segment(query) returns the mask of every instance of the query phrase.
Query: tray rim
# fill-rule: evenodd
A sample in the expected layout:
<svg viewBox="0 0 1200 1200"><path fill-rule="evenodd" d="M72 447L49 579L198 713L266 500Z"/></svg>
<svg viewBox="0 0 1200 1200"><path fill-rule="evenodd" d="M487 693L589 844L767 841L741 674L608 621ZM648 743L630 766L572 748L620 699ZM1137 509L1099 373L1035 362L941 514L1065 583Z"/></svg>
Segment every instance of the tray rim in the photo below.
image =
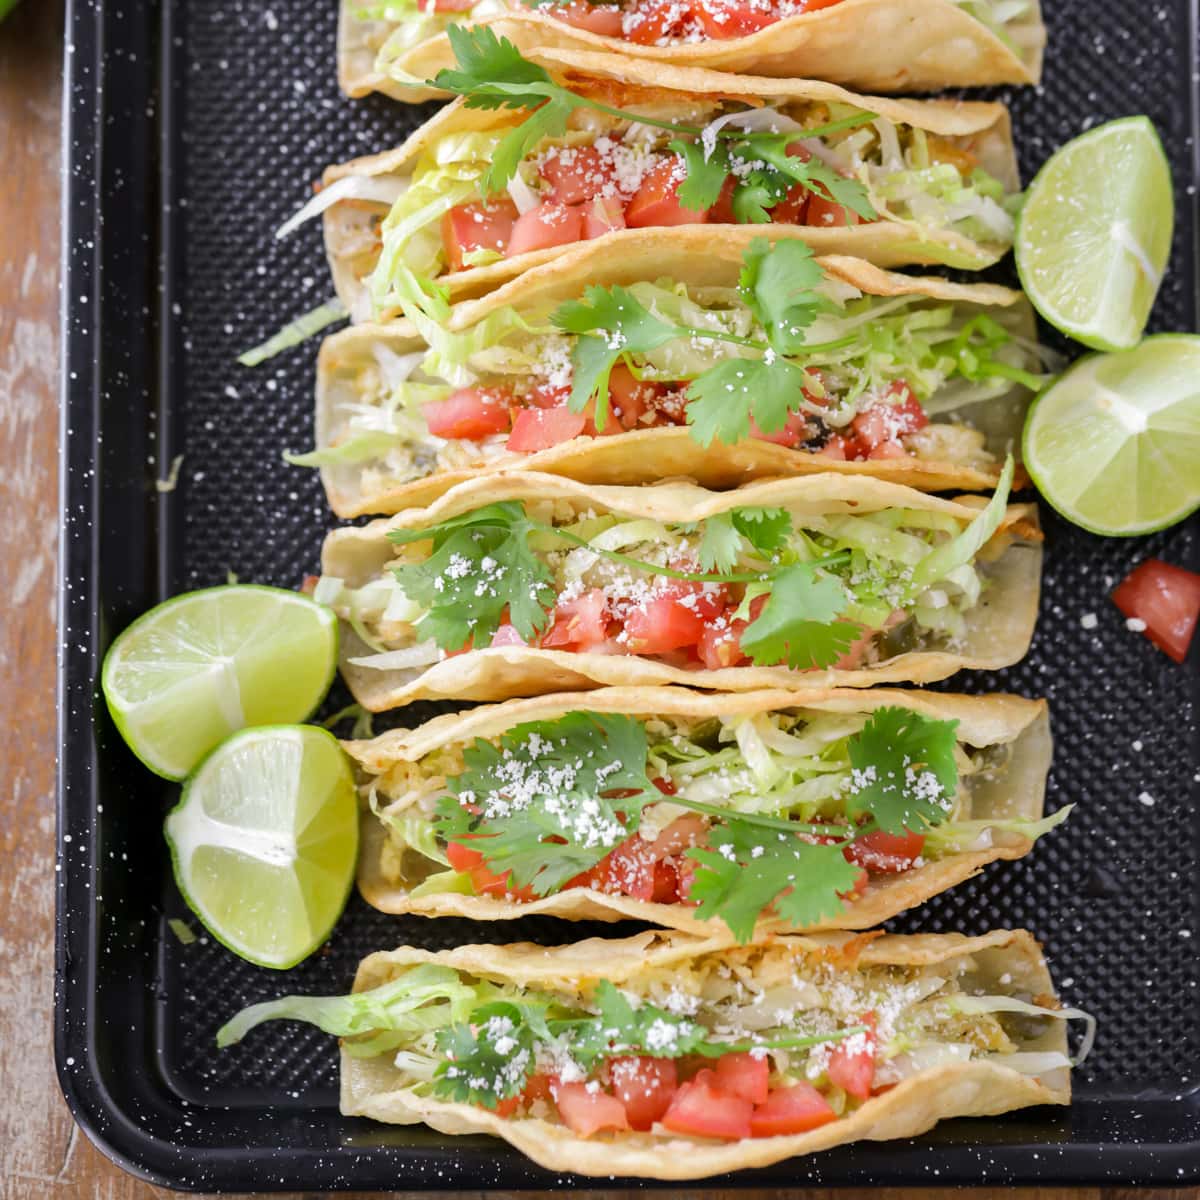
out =
<svg viewBox="0 0 1200 1200"><path fill-rule="evenodd" d="M103 276L100 173L105 137L105 52L110 31L106 0L67 0L62 116L64 185L61 198L60 441L57 694L59 767L56 801L57 828L54 1052L58 1081L72 1116L92 1143L123 1170L147 1182L184 1191L385 1189L396 1183L398 1166L420 1177L403 1179L404 1190L606 1186L672 1187L666 1182L557 1176L535 1166L502 1142L450 1138L441 1146L396 1148L381 1144L355 1150L342 1139L337 1146L190 1148L152 1133L114 1099L97 1056L94 983L99 931L92 884L97 880L97 846L90 832L100 796L92 721L101 636L97 588L88 567L98 559L100 384ZM694 1182L698 1186L753 1187L784 1182L823 1187L875 1183L898 1186L928 1185L930 1165L938 1166L938 1184L1037 1184L1051 1176L1058 1185L1183 1186L1200 1183L1200 1090L1180 1099L1196 1120L1196 1140L1170 1143L1044 1142L1017 1139L1009 1143L866 1143L834 1158L790 1160L772 1168ZM152 68L155 115L142 114L163 153L163 177L170 174L171 89L158 86L168 73L174 0L159 0L145 9L166 50ZM1200 175L1200 0L1188 0L1193 72L1190 120L1193 131L1193 183ZM156 535L149 545L159 594L167 594L167 541L175 507L159 496L152 520ZM163 321L170 303L170 275L165 270L146 296ZM87 328L72 323L72 297L88 295L93 320ZM1104 1106L1098 1096L1063 1110L1036 1110L1067 1124L1072 1113ZM1179 215L1200 231L1200 188L1194 188L1190 208ZM378 1131L373 1122L340 1117L340 1130ZM157 362L155 407L161 404L169 363ZM170 231L162 205L152 259ZM1200 314L1200 244L1197 240L1193 282ZM899 1172L879 1173L888 1158L904 1157ZM160 1101L172 1097L161 1076L152 1095Z"/></svg>

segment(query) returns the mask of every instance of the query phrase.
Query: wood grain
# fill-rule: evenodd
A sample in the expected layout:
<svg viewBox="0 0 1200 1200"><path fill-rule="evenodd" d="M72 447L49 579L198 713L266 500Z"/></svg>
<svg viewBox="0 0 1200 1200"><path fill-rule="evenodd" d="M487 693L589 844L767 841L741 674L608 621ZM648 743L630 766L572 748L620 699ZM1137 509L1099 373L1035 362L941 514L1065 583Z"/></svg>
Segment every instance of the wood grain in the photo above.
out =
<svg viewBox="0 0 1200 1200"><path fill-rule="evenodd" d="M90 1200L128 1200L172 1194L124 1175L78 1134L58 1091L52 1060L55 701L54 694L57 477L58 229L60 71L62 19L58 6L45 0L27 0L0 28L0 265L0 558L7 566L7 598L0 627L0 694L7 699L8 717L0 726L0 775L7 798L1 809L0 926L0 1200L83 1198ZM1048 1189L1009 1191L972 1189L954 1194L969 1200L1125 1200L1150 1196L1194 1200L1200 1191L1142 1192ZM876 1200L926 1200L928 1189L871 1191ZM722 1200L764 1200L775 1192L686 1192ZM848 1200L851 1192L820 1190L795 1193L797 1200ZM645 1193L596 1191L575 1195L633 1198Z"/></svg>

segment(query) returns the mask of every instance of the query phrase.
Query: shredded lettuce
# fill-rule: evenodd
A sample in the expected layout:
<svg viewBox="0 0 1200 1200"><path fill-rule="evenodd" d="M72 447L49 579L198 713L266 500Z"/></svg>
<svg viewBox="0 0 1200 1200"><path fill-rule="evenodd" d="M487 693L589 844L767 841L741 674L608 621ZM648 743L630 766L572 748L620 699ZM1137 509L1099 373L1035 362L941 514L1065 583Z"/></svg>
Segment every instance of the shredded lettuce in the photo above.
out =
<svg viewBox="0 0 1200 1200"><path fill-rule="evenodd" d="M1098 1020L1091 1014L1078 1008L1046 1008L1008 996L992 995L988 996L954 996L947 1002L952 1010L964 1014L996 1013L1001 1012L1016 1013L1039 1018L1047 1018L1064 1021L1081 1020L1085 1022L1085 1031L1078 1054L1064 1065L1077 1066L1086 1060L1094 1044Z"/></svg>
<svg viewBox="0 0 1200 1200"><path fill-rule="evenodd" d="M349 313L340 299L333 299L319 306L293 320L264 342L241 354L237 360L242 366L253 367L301 343L327 327L347 317Z"/></svg>
<svg viewBox="0 0 1200 1200"><path fill-rule="evenodd" d="M990 834L994 832L1012 832L1035 841L1065 821L1073 810L1074 805L1068 804L1054 813L1041 819L1025 818L1015 818L950 822L929 828L925 833L927 850L936 853L951 853L990 845Z"/></svg>

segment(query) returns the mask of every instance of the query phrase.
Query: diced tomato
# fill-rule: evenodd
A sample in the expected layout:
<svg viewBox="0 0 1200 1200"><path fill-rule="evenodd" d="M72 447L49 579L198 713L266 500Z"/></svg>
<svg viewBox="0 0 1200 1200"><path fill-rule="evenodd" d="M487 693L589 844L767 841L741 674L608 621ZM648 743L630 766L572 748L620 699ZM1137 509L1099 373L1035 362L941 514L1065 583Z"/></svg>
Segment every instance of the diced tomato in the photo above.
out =
<svg viewBox="0 0 1200 1200"><path fill-rule="evenodd" d="M434 11L440 13L452 13L469 11L477 0L434 0ZM426 11L428 5L424 3L418 3L418 7Z"/></svg>
<svg viewBox="0 0 1200 1200"><path fill-rule="evenodd" d="M794 448L812 436L806 416L803 412L793 412L788 414L785 424L781 429L771 433L762 432L751 416L749 432L750 437L790 448Z"/></svg>
<svg viewBox="0 0 1200 1200"><path fill-rule="evenodd" d="M570 244L580 240L583 220L582 207L549 201L541 204L518 216L512 228L505 253L510 258L540 250Z"/></svg>
<svg viewBox="0 0 1200 1200"><path fill-rule="evenodd" d="M630 1125L634 1130L648 1131L665 1113L678 1087L676 1063L672 1060L642 1056L623 1056L610 1059L608 1066L613 1092L623 1105Z"/></svg>
<svg viewBox="0 0 1200 1200"><path fill-rule="evenodd" d="M771 1091L765 1103L755 1109L749 1121L751 1136L765 1137L807 1132L837 1119L837 1115L818 1090L806 1082L799 1083Z"/></svg>
<svg viewBox="0 0 1200 1200"><path fill-rule="evenodd" d="M540 645L549 648L569 648L583 649L599 645L606 640L609 616L607 599L602 589L592 587L574 599L559 602L555 610L553 620L548 630L543 636Z"/></svg>
<svg viewBox="0 0 1200 1200"><path fill-rule="evenodd" d="M706 223L708 219L708 210L694 210L683 207L678 198L678 190L686 176L681 157L673 154L665 158L645 176L640 187L626 208L625 223L632 228L656 227Z"/></svg>
<svg viewBox="0 0 1200 1200"><path fill-rule="evenodd" d="M930 422L919 402L905 383L898 382L891 385L884 399L870 404L860 410L851 423L851 437L843 446L847 458L884 458L901 457L907 453L899 439L923 428ZM898 397L894 402L890 397Z"/></svg>
<svg viewBox="0 0 1200 1200"><path fill-rule="evenodd" d="M661 1121L664 1126L675 1132L700 1136L738 1140L750 1136L753 1105L745 1099L728 1095L715 1086L715 1076L712 1070L703 1069L693 1078L679 1087Z"/></svg>
<svg viewBox="0 0 1200 1200"><path fill-rule="evenodd" d="M656 777L651 781L657 789L665 795L673 795L677 794L677 788L673 781L668 778L662 777Z"/></svg>
<svg viewBox="0 0 1200 1200"><path fill-rule="evenodd" d="M550 185L550 199L563 205L579 205L598 197L612 181L615 173L615 166L612 157L605 158L595 146L561 147L547 155L540 168L540 174Z"/></svg>
<svg viewBox="0 0 1200 1200"><path fill-rule="evenodd" d="M476 440L493 434L505 432L510 428L512 396L506 390L498 388L462 388L443 400L430 402L424 406L423 411L430 433L441 438Z"/></svg>
<svg viewBox="0 0 1200 1200"><path fill-rule="evenodd" d="M765 1103L768 1097L768 1081L770 1069L766 1055L759 1056L741 1052L723 1054L715 1063L716 1084L721 1091L729 1095L738 1097L756 1105Z"/></svg>
<svg viewBox="0 0 1200 1200"><path fill-rule="evenodd" d="M835 202L814 189L810 194L805 215L805 223L810 226L819 227L840 227L855 226L863 222L858 214L842 205Z"/></svg>
<svg viewBox="0 0 1200 1200"><path fill-rule="evenodd" d="M696 645L704 632L705 626L704 618L693 608L686 607L674 595L663 593L654 596L631 609L624 617L624 629L627 636L626 643L630 652L636 654L659 654Z"/></svg>
<svg viewBox="0 0 1200 1200"><path fill-rule="evenodd" d="M594 869L599 889L609 893L622 894L638 900L649 901L653 900L655 888L655 862L649 851L648 843L638 835L634 835L618 846Z"/></svg>
<svg viewBox="0 0 1200 1200"><path fill-rule="evenodd" d="M650 845L650 852L653 857L660 858L678 855L690 848L703 843L707 829L707 820L698 813L687 813L675 819L663 829Z"/></svg>
<svg viewBox="0 0 1200 1200"><path fill-rule="evenodd" d="M582 234L583 240L591 240L612 232L624 229L626 225L623 200L615 196L597 196L584 207Z"/></svg>
<svg viewBox="0 0 1200 1200"><path fill-rule="evenodd" d="M817 452L818 456L825 457L835 461L845 461L851 456L848 452L850 445L845 437L838 434L832 434L824 446Z"/></svg>
<svg viewBox="0 0 1200 1200"><path fill-rule="evenodd" d="M582 434L587 421L584 414L574 413L564 406L550 409L531 408L523 409L518 412L506 444L509 450L521 453L532 453L553 447Z"/></svg>
<svg viewBox="0 0 1200 1200"><path fill-rule="evenodd" d="M670 905L678 900L678 873L672 862L665 859L660 859L654 863L651 902Z"/></svg>
<svg viewBox="0 0 1200 1200"><path fill-rule="evenodd" d="M694 859L685 855L677 860L676 867L678 880L677 885L678 902L688 904L695 904L690 895L696 872L699 868L699 863Z"/></svg>
<svg viewBox="0 0 1200 1200"><path fill-rule="evenodd" d="M746 36L779 20L778 12L764 5L756 6L743 0L701 0L695 9L707 36L712 39L724 39Z"/></svg>
<svg viewBox="0 0 1200 1200"><path fill-rule="evenodd" d="M570 395L571 387L542 383L533 388L527 398L529 404L536 408L547 409L566 406Z"/></svg>
<svg viewBox="0 0 1200 1200"><path fill-rule="evenodd" d="M1140 564L1112 592L1112 600L1127 619L1145 622L1145 636L1178 663L1184 662L1200 616L1200 575L1180 567L1152 558Z"/></svg>
<svg viewBox="0 0 1200 1200"><path fill-rule="evenodd" d="M740 637L749 624L759 616L769 597L764 595L755 598L751 603L749 611L749 620L733 618L733 614L740 605L730 602L725 612L715 619L706 623L705 631L698 645L698 651L702 662L707 669L714 670L740 665L748 660L742 652L740 646Z"/></svg>
<svg viewBox="0 0 1200 1200"><path fill-rule="evenodd" d="M737 180L735 176L729 175L726 179L716 201L708 213L708 222L716 224L737 224L732 204L733 193Z"/></svg>
<svg viewBox="0 0 1200 1200"><path fill-rule="evenodd" d="M500 1117L505 1118L512 1116L521 1104L521 1096L514 1096L509 1098L499 1101L493 1111Z"/></svg>
<svg viewBox="0 0 1200 1200"><path fill-rule="evenodd" d="M865 1101L870 1095L875 1075L875 1058L877 1042L875 1013L869 1011L854 1023L866 1025L866 1031L842 1040L836 1044L830 1056L827 1071L831 1083L857 1098Z"/></svg>
<svg viewBox="0 0 1200 1200"><path fill-rule="evenodd" d="M902 835L894 835L881 830L874 830L857 838L844 852L847 859L871 871L882 873L898 873L909 869L921 854L924 846L925 836L919 833L908 832Z"/></svg>
<svg viewBox="0 0 1200 1200"><path fill-rule="evenodd" d="M806 12L816 11L822 9L830 7L842 1L840 0L801 0L800 7L801 11Z"/></svg>
<svg viewBox="0 0 1200 1200"><path fill-rule="evenodd" d="M623 1130L630 1127L625 1109L620 1099L601 1090L597 1084L575 1083L559 1083L554 1092L554 1098L561 1118L572 1131L585 1137L604 1129Z"/></svg>
<svg viewBox="0 0 1200 1200"><path fill-rule="evenodd" d="M457 842L449 841L446 847L446 855L452 869L459 872L468 872L483 863L483 855L479 851Z"/></svg>
<svg viewBox="0 0 1200 1200"><path fill-rule="evenodd" d="M772 223L798 225L809 225L813 223L809 216L810 204L814 194L803 184L795 184L789 190L785 197L769 210Z"/></svg>
<svg viewBox="0 0 1200 1200"><path fill-rule="evenodd" d="M528 1080L521 1097L527 1105L539 1101L552 1101L554 1091L560 1084L557 1076L542 1074L534 1074Z"/></svg>
<svg viewBox="0 0 1200 1200"><path fill-rule="evenodd" d="M492 250L504 254L519 213L510 197L502 196L485 202L477 202L455 206L443 216L441 229L444 248L451 272L464 270L463 256L477 250Z"/></svg>
<svg viewBox="0 0 1200 1200"><path fill-rule="evenodd" d="M655 44L677 24L688 15L688 6L678 0L650 0L638 7L637 14L639 20L623 35L629 40L638 44L647 45Z"/></svg>
<svg viewBox="0 0 1200 1200"><path fill-rule="evenodd" d="M545 10L548 15L563 22L602 36L617 38L622 37L622 14L619 5L593 4L585 0L572 0L571 3L555 5ZM472 5L476 0L468 0Z"/></svg>
<svg viewBox="0 0 1200 1200"><path fill-rule="evenodd" d="M624 428L631 429L637 426L640 418L662 396L669 390L667 385L652 381L639 381L624 363L617 363L612 369L609 379L609 399L612 410Z"/></svg>

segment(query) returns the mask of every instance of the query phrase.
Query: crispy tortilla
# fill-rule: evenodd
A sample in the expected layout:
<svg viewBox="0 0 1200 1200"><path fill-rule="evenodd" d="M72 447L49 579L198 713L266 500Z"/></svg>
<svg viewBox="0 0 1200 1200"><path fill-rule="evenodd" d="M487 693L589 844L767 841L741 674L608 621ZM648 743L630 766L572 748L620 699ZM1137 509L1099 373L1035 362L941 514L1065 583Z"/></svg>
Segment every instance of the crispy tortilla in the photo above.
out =
<svg viewBox="0 0 1200 1200"><path fill-rule="evenodd" d="M425 667L389 671L353 665L349 660L372 652L343 621L340 653L342 673L356 699L370 711L382 711L424 699L495 700L612 685L635 686L678 684L736 692L778 688L864 687L889 682L926 682L946 677L963 668L992 670L1013 664L1027 652L1037 614L1041 564L1040 534L1035 504L1010 505L1004 525L977 558L991 584L979 603L966 614L967 635L961 648L909 652L852 670L795 671L783 666L686 670L644 657L569 652L515 645L467 651ZM804 514L867 512L900 506L966 517L985 503L979 496L945 500L876 479L824 474L750 484L734 492L711 493L684 481L636 487L589 486L550 475L511 472L471 479L450 490L429 508L412 510L364 526L335 529L325 538L321 571L357 588L380 574L393 559L395 547L386 538L390 528L421 528L502 500L550 500L576 512L588 510L681 523L698 521L737 506L784 507L802 522Z"/></svg>
<svg viewBox="0 0 1200 1200"><path fill-rule="evenodd" d="M387 1055L358 1059L342 1052L340 1111L394 1124L423 1123L448 1134L488 1133L501 1137L547 1170L588 1175L691 1179L761 1166L846 1143L917 1136L950 1117L993 1115L1028 1106L1070 1103L1070 1071L1059 1067L1040 1076L1025 1076L994 1061L960 1062L927 1069L868 1101L849 1115L807 1133L723 1143L681 1135L626 1132L582 1138L563 1125L535 1117L503 1118L483 1108L416 1095ZM644 933L621 940L591 939L550 949L526 943L505 946L475 945L436 953L409 947L373 954L359 965L354 992L381 986L409 965L433 961L500 982L571 990L600 974L618 987L648 969L665 971L703 954L720 953L730 944L723 938L700 939L676 932ZM856 953L859 965L933 965L972 955L981 985L1043 997L1054 996L1054 986L1038 943L1025 931L995 931L974 939L959 934L886 936L849 948L853 935L833 933L772 939L800 953ZM1066 1031L1059 1021L1043 1034L1019 1044L1020 1051L1067 1053Z"/></svg>
<svg viewBox="0 0 1200 1200"><path fill-rule="evenodd" d="M443 747L498 735L524 722L556 719L573 711L703 719L802 707L823 712L866 713L888 705L914 710L935 720L959 720L958 739L974 747L1009 745L1011 755L1001 777L973 779L964 820L1041 818L1052 749L1046 703L1007 695L976 697L887 690L702 694L675 688L606 688L589 693L526 699L439 717L414 729L395 729L371 740L342 743L359 768L360 781L368 782L403 762L415 762ZM388 913L462 917L490 921L537 915L612 921L634 919L700 934L712 934L714 923L696 918L694 907L647 902L577 887L526 903L486 896L445 893L413 897L408 890L420 880L405 880L387 869L385 826L364 801L361 810L358 887L369 904ZM863 929L873 927L980 872L992 860L1021 858L1033 848L1033 841L1015 832L997 831L986 848L963 852L890 876L874 875L867 890L839 915L811 929ZM763 921L758 930L792 928L784 922Z"/></svg>
<svg viewBox="0 0 1200 1200"><path fill-rule="evenodd" d="M582 436L539 452L480 454L462 466L401 483L388 479L386 465L379 460L321 467L321 476L331 508L341 517L393 513L430 504L446 490L473 477L514 469L545 472L597 484L636 484L684 476L720 491L759 478L829 471L880 478L929 491L994 488L1004 455L1020 441L1029 392L1016 384L1006 394L939 415L937 421L963 421L985 434L985 449L997 459L993 467L977 467L917 457L840 462L757 438L702 447L684 426L669 426L596 437ZM582 243L582 253L551 260L477 300L456 305L447 327L465 330L509 305L520 311L544 311L581 296L588 285L611 286L666 279L693 287L736 287L745 249L761 226L691 227L678 228L665 238L662 230L629 230L626 255L599 252L600 240ZM361 369L374 361L373 347L382 346L401 356L422 350L426 345L409 322L352 326L324 340L318 362L315 429L318 450L335 447L348 436L349 415L364 403L356 381ZM917 295L988 311L1003 310L1006 323L1021 337L1037 339L1033 310L1020 292L993 284L958 284L936 277L916 277L883 270L855 257L826 256L818 260L827 275L875 296Z"/></svg>
<svg viewBox="0 0 1200 1200"><path fill-rule="evenodd" d="M670 72L665 80L662 68L629 60L614 64L608 56L584 57L590 76L604 76L593 83L605 89L607 102L650 115L697 101L742 100L755 105L774 104L786 112L789 101L841 102L940 136L968 139L973 155L1011 192L1020 186L1008 110L1000 103L944 100L914 100L859 96L833 84L810 81L735 77L707 71ZM1005 252L1003 246L980 243L953 232L927 232L899 222L879 221L864 225L835 227L772 225L732 226L742 248L756 236L797 237L813 247L816 253L853 255L884 267L918 264L941 264L975 270L993 263ZM396 149L327 168L323 178L326 185L348 176L407 177L426 148L446 135L506 128L527 119L527 111L470 109L460 99L444 107ZM378 240L371 237L371 211L358 202L344 200L329 207L323 216L326 251L337 292L357 321L371 316L370 302L362 281L378 259ZM439 277L454 299L480 296L531 268L551 261L581 256L590 267L616 251L634 258L643 244L632 237L638 231L622 230L585 242L541 250ZM690 229L712 239L720 226L699 225L658 228L644 231L667 241ZM611 96L613 74L622 78L621 95Z"/></svg>
<svg viewBox="0 0 1200 1200"><path fill-rule="evenodd" d="M855 88L884 91L931 91L943 88L1010 83L1039 83L1046 36L1038 2L1034 0L1027 14L1007 30L1011 46L951 0L843 0L833 7L780 20L749 36L661 46L646 46L581 30L514 1L513 12L483 21L526 53L579 51L628 56L658 72L672 66L788 78L817 77ZM397 23L359 21L352 15L360 0L342 0L338 44L338 71L341 88L354 98L379 90L401 101L413 103L445 95L437 90L408 88L376 70L376 53ZM420 42L395 61L397 66L415 79L427 79L454 62L447 37L443 33Z"/></svg>

